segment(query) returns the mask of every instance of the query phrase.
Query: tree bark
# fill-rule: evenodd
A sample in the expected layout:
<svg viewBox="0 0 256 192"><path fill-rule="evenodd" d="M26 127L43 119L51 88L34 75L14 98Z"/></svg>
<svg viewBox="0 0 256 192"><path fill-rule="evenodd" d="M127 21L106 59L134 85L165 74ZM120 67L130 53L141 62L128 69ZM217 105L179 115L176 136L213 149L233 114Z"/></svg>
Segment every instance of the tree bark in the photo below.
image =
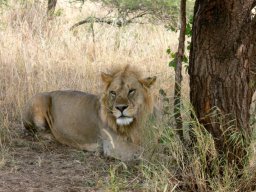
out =
<svg viewBox="0 0 256 192"><path fill-rule="evenodd" d="M47 15L50 19L52 17L55 11L56 5L57 4L57 0L48 0L47 13Z"/></svg>
<svg viewBox="0 0 256 192"><path fill-rule="evenodd" d="M251 53L251 57L249 58L250 70L250 75L251 75L250 77L253 89L253 93L254 92L256 91L256 48L255 44L256 40L256 32L255 34L256 28L256 16L255 14L252 20L251 25L249 25L250 31L249 29L250 34L249 34L251 38L251 42L252 42L254 46L251 47L252 52ZM253 7L255 7L256 5L256 1L255 4Z"/></svg>
<svg viewBox="0 0 256 192"><path fill-rule="evenodd" d="M181 27L180 30L179 39L178 52L177 50L175 61L176 59L175 74L175 84L174 103L174 116L175 118L177 131L179 136L181 140L184 140L183 133L183 129L181 111L181 93L182 73L182 65L184 54L185 31L186 29L186 0L181 0L180 5L180 23Z"/></svg>
<svg viewBox="0 0 256 192"><path fill-rule="evenodd" d="M190 98L196 114L199 120L214 137L216 146L219 153L230 153L229 157L234 160L239 160L244 156L246 152L243 146L231 142L231 135L235 132L239 133L244 141L249 141L252 131L249 125L249 110L252 98L253 88L251 85L252 75L250 72L255 62L255 52L253 53L256 45L254 37L255 35L255 29L251 15L251 10L255 4L255 0L246 0L242 1L232 0L214 0L210 1L204 0L196 0L194 14L192 41L190 55L189 71L190 79Z"/></svg>

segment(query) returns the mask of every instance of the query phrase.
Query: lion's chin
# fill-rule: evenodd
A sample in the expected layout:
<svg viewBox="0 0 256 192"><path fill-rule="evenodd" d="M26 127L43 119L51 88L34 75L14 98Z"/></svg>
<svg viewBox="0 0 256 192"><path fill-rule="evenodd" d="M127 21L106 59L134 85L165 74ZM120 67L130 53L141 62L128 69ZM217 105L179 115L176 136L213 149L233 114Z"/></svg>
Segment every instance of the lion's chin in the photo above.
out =
<svg viewBox="0 0 256 192"><path fill-rule="evenodd" d="M121 126L125 126L131 124L133 122L133 118L131 117L120 117L116 119L116 123Z"/></svg>

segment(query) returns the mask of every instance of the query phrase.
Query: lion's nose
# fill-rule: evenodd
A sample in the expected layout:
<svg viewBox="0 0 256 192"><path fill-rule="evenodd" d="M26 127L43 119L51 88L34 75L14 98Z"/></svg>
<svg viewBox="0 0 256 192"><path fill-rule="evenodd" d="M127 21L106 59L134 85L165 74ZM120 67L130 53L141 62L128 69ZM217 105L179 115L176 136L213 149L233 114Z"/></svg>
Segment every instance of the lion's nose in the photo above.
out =
<svg viewBox="0 0 256 192"><path fill-rule="evenodd" d="M117 105L115 108L121 112L122 112L129 107L127 106L129 105Z"/></svg>

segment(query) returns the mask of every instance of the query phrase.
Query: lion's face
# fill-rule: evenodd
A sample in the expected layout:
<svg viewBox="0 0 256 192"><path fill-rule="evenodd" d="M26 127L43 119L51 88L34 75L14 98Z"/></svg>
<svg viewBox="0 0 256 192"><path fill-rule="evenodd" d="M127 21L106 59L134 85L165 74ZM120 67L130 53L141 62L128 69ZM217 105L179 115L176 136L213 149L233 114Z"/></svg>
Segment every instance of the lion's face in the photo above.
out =
<svg viewBox="0 0 256 192"><path fill-rule="evenodd" d="M117 124L123 126L131 124L136 116L140 108L144 101L143 92L143 88L142 86L135 77L129 76L119 76L115 78L114 78L107 90L108 105L109 109L115 118Z"/></svg>
<svg viewBox="0 0 256 192"><path fill-rule="evenodd" d="M123 71L113 74L107 74L103 73L102 78L106 85L105 92L103 97L102 102L104 102L105 113L107 113L107 118L112 119L112 122L115 122L117 126L123 126L121 127L129 126L141 116L141 113L145 113L145 108L150 107L151 103L151 97L149 91L150 86L156 81L156 77L151 77L144 79L140 79L136 73L131 72L127 70L128 71Z"/></svg>

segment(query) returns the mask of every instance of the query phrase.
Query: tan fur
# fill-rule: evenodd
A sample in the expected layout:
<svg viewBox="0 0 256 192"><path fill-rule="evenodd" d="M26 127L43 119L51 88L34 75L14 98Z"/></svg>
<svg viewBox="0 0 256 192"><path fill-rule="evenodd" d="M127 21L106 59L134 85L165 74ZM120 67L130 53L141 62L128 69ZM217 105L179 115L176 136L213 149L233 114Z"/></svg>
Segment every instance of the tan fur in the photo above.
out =
<svg viewBox="0 0 256 192"><path fill-rule="evenodd" d="M116 158L126 161L138 156L141 152L140 143L141 132L141 127L147 115L152 112L153 106L152 97L150 93L150 86L154 83L156 78L151 78L141 79L140 74L126 66L124 69L114 70L108 74L102 73L102 79L105 85L105 89L101 97L77 91L57 91L41 93L34 96L28 103L24 111L23 122L25 128L33 132L40 130L49 129L57 140L61 143L84 150L95 151L103 148L104 154Z"/></svg>
<svg viewBox="0 0 256 192"><path fill-rule="evenodd" d="M148 114L153 112L153 99L151 94L149 90L150 86L155 82L155 77L151 78L142 79L140 73L137 71L129 68L127 65L124 69L116 69L111 72L107 76L110 79L106 80L106 76L105 77L105 91L101 99L102 108L101 109L101 117L103 121L107 123L109 127L119 134L122 135L136 144L140 144L140 139L141 135L139 132L141 131L141 127L146 118ZM111 113L111 107L108 103L109 97L108 91L109 92L111 88L120 91L120 81L123 81L125 85L127 84L131 87L135 87L139 95L143 97L143 101L139 104L137 99L136 102L136 106L140 108L136 112L136 121L127 126L118 126L115 121L115 119ZM125 93L128 93L128 89L125 87L123 87ZM126 94L123 99L127 99L127 94ZM104 77L102 77L102 78L104 82Z"/></svg>

